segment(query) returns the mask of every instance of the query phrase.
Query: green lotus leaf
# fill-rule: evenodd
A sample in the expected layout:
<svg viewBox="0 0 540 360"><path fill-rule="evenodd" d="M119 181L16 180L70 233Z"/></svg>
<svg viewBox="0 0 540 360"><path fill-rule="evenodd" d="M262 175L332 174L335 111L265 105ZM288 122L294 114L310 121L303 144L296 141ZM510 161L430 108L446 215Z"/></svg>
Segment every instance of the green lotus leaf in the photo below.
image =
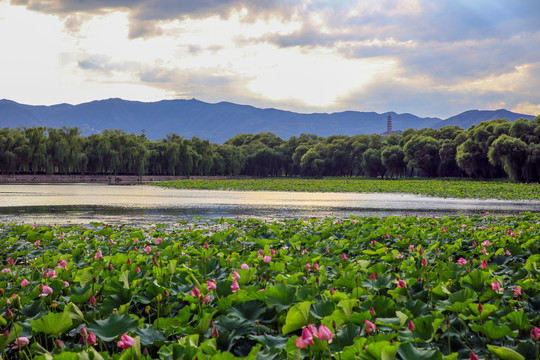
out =
<svg viewBox="0 0 540 360"><path fill-rule="evenodd" d="M266 301L267 305L275 307L278 312L289 308L290 305L294 303L295 299L296 289L295 287L284 284L276 284L276 285L266 289L264 292L266 297Z"/></svg>
<svg viewBox="0 0 540 360"><path fill-rule="evenodd" d="M361 359L376 360L394 360L401 344L397 342L391 343L388 341L378 341L373 343L368 344L364 352L359 354Z"/></svg>
<svg viewBox="0 0 540 360"><path fill-rule="evenodd" d="M288 312L286 317L285 324L282 329L283 336L291 332L302 328L303 327L308 325L311 303L308 301L306 301L301 303L297 304L290 308Z"/></svg>
<svg viewBox="0 0 540 360"><path fill-rule="evenodd" d="M487 346L490 352L497 356L497 358L504 360L525 360L525 357L520 354L514 350L506 347L501 347L493 346L488 344Z"/></svg>
<svg viewBox="0 0 540 360"><path fill-rule="evenodd" d="M443 360L443 355L440 350L434 349L429 349L415 348L412 342L408 342L400 345L397 351L400 356L404 359L427 360Z"/></svg>
<svg viewBox="0 0 540 360"><path fill-rule="evenodd" d="M104 341L113 341L122 334L135 331L138 327L138 321L127 314L123 315L113 314L106 319L100 320L96 320L88 325L88 330L94 333L98 337Z"/></svg>
<svg viewBox="0 0 540 360"><path fill-rule="evenodd" d="M61 313L51 313L47 314L36 320L31 320L30 325L33 331L38 332L42 332L46 334L58 336L66 331L73 326L73 322L71 318L68 313L63 312Z"/></svg>
<svg viewBox="0 0 540 360"><path fill-rule="evenodd" d="M143 329L137 329L135 333L137 335L140 337L140 341L143 346L147 346L161 341L166 341L167 339L164 335L153 327L147 327Z"/></svg>

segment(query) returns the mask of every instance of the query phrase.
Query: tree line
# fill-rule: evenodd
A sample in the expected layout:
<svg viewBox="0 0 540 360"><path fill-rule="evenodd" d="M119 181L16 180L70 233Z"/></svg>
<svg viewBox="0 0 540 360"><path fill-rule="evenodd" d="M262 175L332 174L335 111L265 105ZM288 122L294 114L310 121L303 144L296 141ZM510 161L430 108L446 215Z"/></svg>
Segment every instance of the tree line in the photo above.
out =
<svg viewBox="0 0 540 360"><path fill-rule="evenodd" d="M540 182L540 115L533 120L519 119L512 123L504 119L486 121L465 130L457 126L449 126L438 129L426 128L418 130L410 129L384 137L378 134L349 136L337 135L324 138L313 134L303 134L284 140L269 132L254 134L238 134L220 145L195 137L187 139L172 133L157 141L151 141L144 135L127 134L121 130L108 130L85 137L77 127L50 128L40 127L0 129L0 174L41 174L132 175L213 176L353 176L386 177L416 176L431 177L464 177L488 179L506 177L517 182Z"/></svg>

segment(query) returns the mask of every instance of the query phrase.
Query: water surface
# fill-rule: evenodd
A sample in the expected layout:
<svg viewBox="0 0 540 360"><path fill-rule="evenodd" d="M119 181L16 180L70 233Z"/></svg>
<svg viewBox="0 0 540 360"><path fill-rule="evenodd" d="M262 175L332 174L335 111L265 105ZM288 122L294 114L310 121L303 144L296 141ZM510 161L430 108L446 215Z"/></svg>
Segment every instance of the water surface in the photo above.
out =
<svg viewBox="0 0 540 360"><path fill-rule="evenodd" d="M445 199L405 194L323 193L248 191L189 190L166 189L150 186L131 186L96 184L0 184L0 223L18 222L44 224L88 224L94 221L115 224L130 224L137 225L155 222L173 222L186 218L199 217L212 218L246 216L269 219L275 219L288 217L311 218L362 216L423 215L467 215L489 213L503 216L514 215L521 211L540 212L540 201L475 200L467 199Z"/></svg>

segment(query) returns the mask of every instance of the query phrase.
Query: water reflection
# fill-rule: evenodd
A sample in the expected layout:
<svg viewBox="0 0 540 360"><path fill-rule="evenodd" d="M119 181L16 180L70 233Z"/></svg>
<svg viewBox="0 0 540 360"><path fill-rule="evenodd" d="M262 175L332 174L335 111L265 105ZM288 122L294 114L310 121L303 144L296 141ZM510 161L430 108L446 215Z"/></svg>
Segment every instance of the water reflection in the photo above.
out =
<svg viewBox="0 0 540 360"><path fill-rule="evenodd" d="M87 224L93 221L100 221L117 224L132 224L136 225L154 222L172 222L195 216L209 218L248 216L269 219L283 218L290 216L302 218L344 217L355 216L430 215L441 216L446 215L481 214L487 211L496 216L514 215L521 211L540 212L540 202L427 198L414 195L392 194L268 192L206 191L165 189L147 186L110 186L99 184L35 184L29 185L8 184L0 186L0 222L18 222L48 224Z"/></svg>

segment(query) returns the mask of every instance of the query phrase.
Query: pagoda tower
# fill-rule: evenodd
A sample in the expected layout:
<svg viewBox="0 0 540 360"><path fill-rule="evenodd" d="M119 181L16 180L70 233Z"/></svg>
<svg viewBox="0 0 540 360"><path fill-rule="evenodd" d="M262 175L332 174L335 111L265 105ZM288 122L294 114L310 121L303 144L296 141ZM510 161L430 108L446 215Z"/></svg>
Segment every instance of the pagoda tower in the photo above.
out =
<svg viewBox="0 0 540 360"><path fill-rule="evenodd" d="M392 119L391 115L388 115L387 120L387 133L392 133Z"/></svg>

